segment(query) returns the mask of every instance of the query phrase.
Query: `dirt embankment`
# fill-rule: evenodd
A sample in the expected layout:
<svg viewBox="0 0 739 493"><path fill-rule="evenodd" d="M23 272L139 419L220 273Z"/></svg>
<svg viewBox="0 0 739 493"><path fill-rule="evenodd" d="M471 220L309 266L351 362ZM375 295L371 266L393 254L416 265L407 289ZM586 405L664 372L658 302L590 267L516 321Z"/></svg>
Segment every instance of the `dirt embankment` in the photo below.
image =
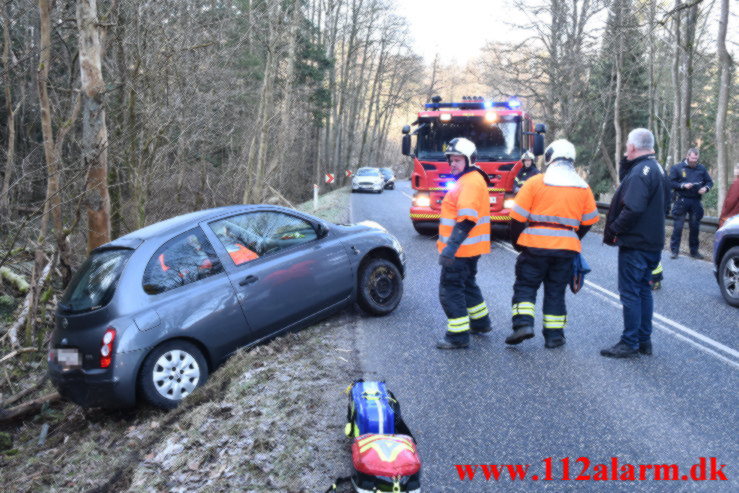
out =
<svg viewBox="0 0 739 493"><path fill-rule="evenodd" d="M361 315L352 307L300 333L283 336L265 345L239 352L212 374L206 385L198 389L174 411L166 412L148 408L124 411L84 410L70 403L57 403L25 421L11 423L1 430L6 443L0 453L0 482L6 491L302 491L309 492L324 491L337 476L347 475L350 470L350 456L346 441L342 434L346 409L345 387L361 375L355 341L355 329ZM322 198L317 214L334 221L346 221L348 217L348 192L342 189ZM312 203L301 207L312 213Z"/></svg>

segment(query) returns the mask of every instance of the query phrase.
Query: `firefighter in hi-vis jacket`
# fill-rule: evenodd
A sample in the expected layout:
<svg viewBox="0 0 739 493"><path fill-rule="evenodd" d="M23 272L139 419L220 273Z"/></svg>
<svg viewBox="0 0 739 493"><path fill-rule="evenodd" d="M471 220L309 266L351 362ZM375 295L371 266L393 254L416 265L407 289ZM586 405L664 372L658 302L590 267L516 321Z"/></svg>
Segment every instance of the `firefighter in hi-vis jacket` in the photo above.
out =
<svg viewBox="0 0 739 493"><path fill-rule="evenodd" d="M512 305L512 319L513 333L505 339L507 344L517 344L535 335L533 329L536 297L539 286L544 283L543 320L543 332L546 348L554 348L565 344L564 332L567 316L565 301L565 291L572 274L573 259L581 250L580 240L600 218L591 189L575 170L575 148L569 141L561 139L552 143L545 151L546 171L527 180L517 195L511 213L512 220L511 225L512 243L520 253L516 261Z"/></svg>
<svg viewBox="0 0 739 493"><path fill-rule="evenodd" d="M439 349L465 348L469 345L470 332L485 333L491 330L487 307L476 281L477 265L481 255L490 253L490 206L488 188L490 182L488 177L479 167L475 166L476 148L473 142L463 137L450 140L445 152L456 181L455 185L445 196L442 203L437 246L440 254L439 263L442 267L439 288L440 301L447 317L447 330L444 337L436 343Z"/></svg>

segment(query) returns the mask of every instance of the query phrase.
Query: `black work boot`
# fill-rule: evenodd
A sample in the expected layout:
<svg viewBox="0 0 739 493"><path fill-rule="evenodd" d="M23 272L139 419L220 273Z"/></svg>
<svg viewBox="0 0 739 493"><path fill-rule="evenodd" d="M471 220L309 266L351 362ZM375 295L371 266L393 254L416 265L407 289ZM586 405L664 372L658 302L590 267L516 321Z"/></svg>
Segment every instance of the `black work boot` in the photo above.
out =
<svg viewBox="0 0 739 493"><path fill-rule="evenodd" d="M638 351L640 354L647 355L652 355L653 353L652 345L651 341L646 341L648 342L640 342Z"/></svg>
<svg viewBox="0 0 739 493"><path fill-rule="evenodd" d="M602 356L616 358L627 358L634 357L638 356L638 350L632 348L620 341L618 343L611 347L603 349L599 352Z"/></svg>
<svg viewBox="0 0 739 493"><path fill-rule="evenodd" d="M475 322L477 321L471 321L470 326L470 332L473 334L484 334L488 333L492 330L491 325L489 319L485 318L487 320L476 325Z"/></svg>
<svg viewBox="0 0 739 493"><path fill-rule="evenodd" d="M566 341L563 333L563 329L544 329L543 333L545 340L545 348L555 348L564 345Z"/></svg>
<svg viewBox="0 0 739 493"><path fill-rule="evenodd" d="M469 345L469 339L458 339L454 340L450 339L445 336L441 339L437 341L436 346L439 349L458 349L467 348Z"/></svg>
<svg viewBox="0 0 739 493"><path fill-rule="evenodd" d="M514 329L512 334L505 338L505 343L513 345L518 344L527 339L534 337L534 331L532 326L521 326Z"/></svg>

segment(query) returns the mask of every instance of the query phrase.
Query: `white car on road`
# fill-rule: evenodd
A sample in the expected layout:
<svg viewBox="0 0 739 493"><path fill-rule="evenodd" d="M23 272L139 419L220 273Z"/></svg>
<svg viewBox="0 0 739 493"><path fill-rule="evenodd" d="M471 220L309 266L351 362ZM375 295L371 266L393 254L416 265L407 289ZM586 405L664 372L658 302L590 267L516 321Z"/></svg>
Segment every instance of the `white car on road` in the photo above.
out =
<svg viewBox="0 0 739 493"><path fill-rule="evenodd" d="M366 167L358 169L352 181L352 192L367 190L365 191L372 191L376 193L382 193L385 184L385 180L379 169L380 168Z"/></svg>

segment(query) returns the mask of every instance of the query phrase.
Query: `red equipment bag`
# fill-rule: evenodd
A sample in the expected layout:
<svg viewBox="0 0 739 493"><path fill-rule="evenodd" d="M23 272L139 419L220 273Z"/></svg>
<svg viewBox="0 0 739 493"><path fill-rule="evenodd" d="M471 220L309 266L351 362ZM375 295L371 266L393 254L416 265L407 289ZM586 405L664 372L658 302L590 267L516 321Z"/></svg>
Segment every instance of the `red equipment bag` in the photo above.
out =
<svg viewBox="0 0 739 493"><path fill-rule="evenodd" d="M359 493L380 491L409 493L420 491L420 473L421 463L413 438L407 435L397 435L366 434L358 437L352 443L352 456L355 473L352 479L353 486Z"/></svg>

